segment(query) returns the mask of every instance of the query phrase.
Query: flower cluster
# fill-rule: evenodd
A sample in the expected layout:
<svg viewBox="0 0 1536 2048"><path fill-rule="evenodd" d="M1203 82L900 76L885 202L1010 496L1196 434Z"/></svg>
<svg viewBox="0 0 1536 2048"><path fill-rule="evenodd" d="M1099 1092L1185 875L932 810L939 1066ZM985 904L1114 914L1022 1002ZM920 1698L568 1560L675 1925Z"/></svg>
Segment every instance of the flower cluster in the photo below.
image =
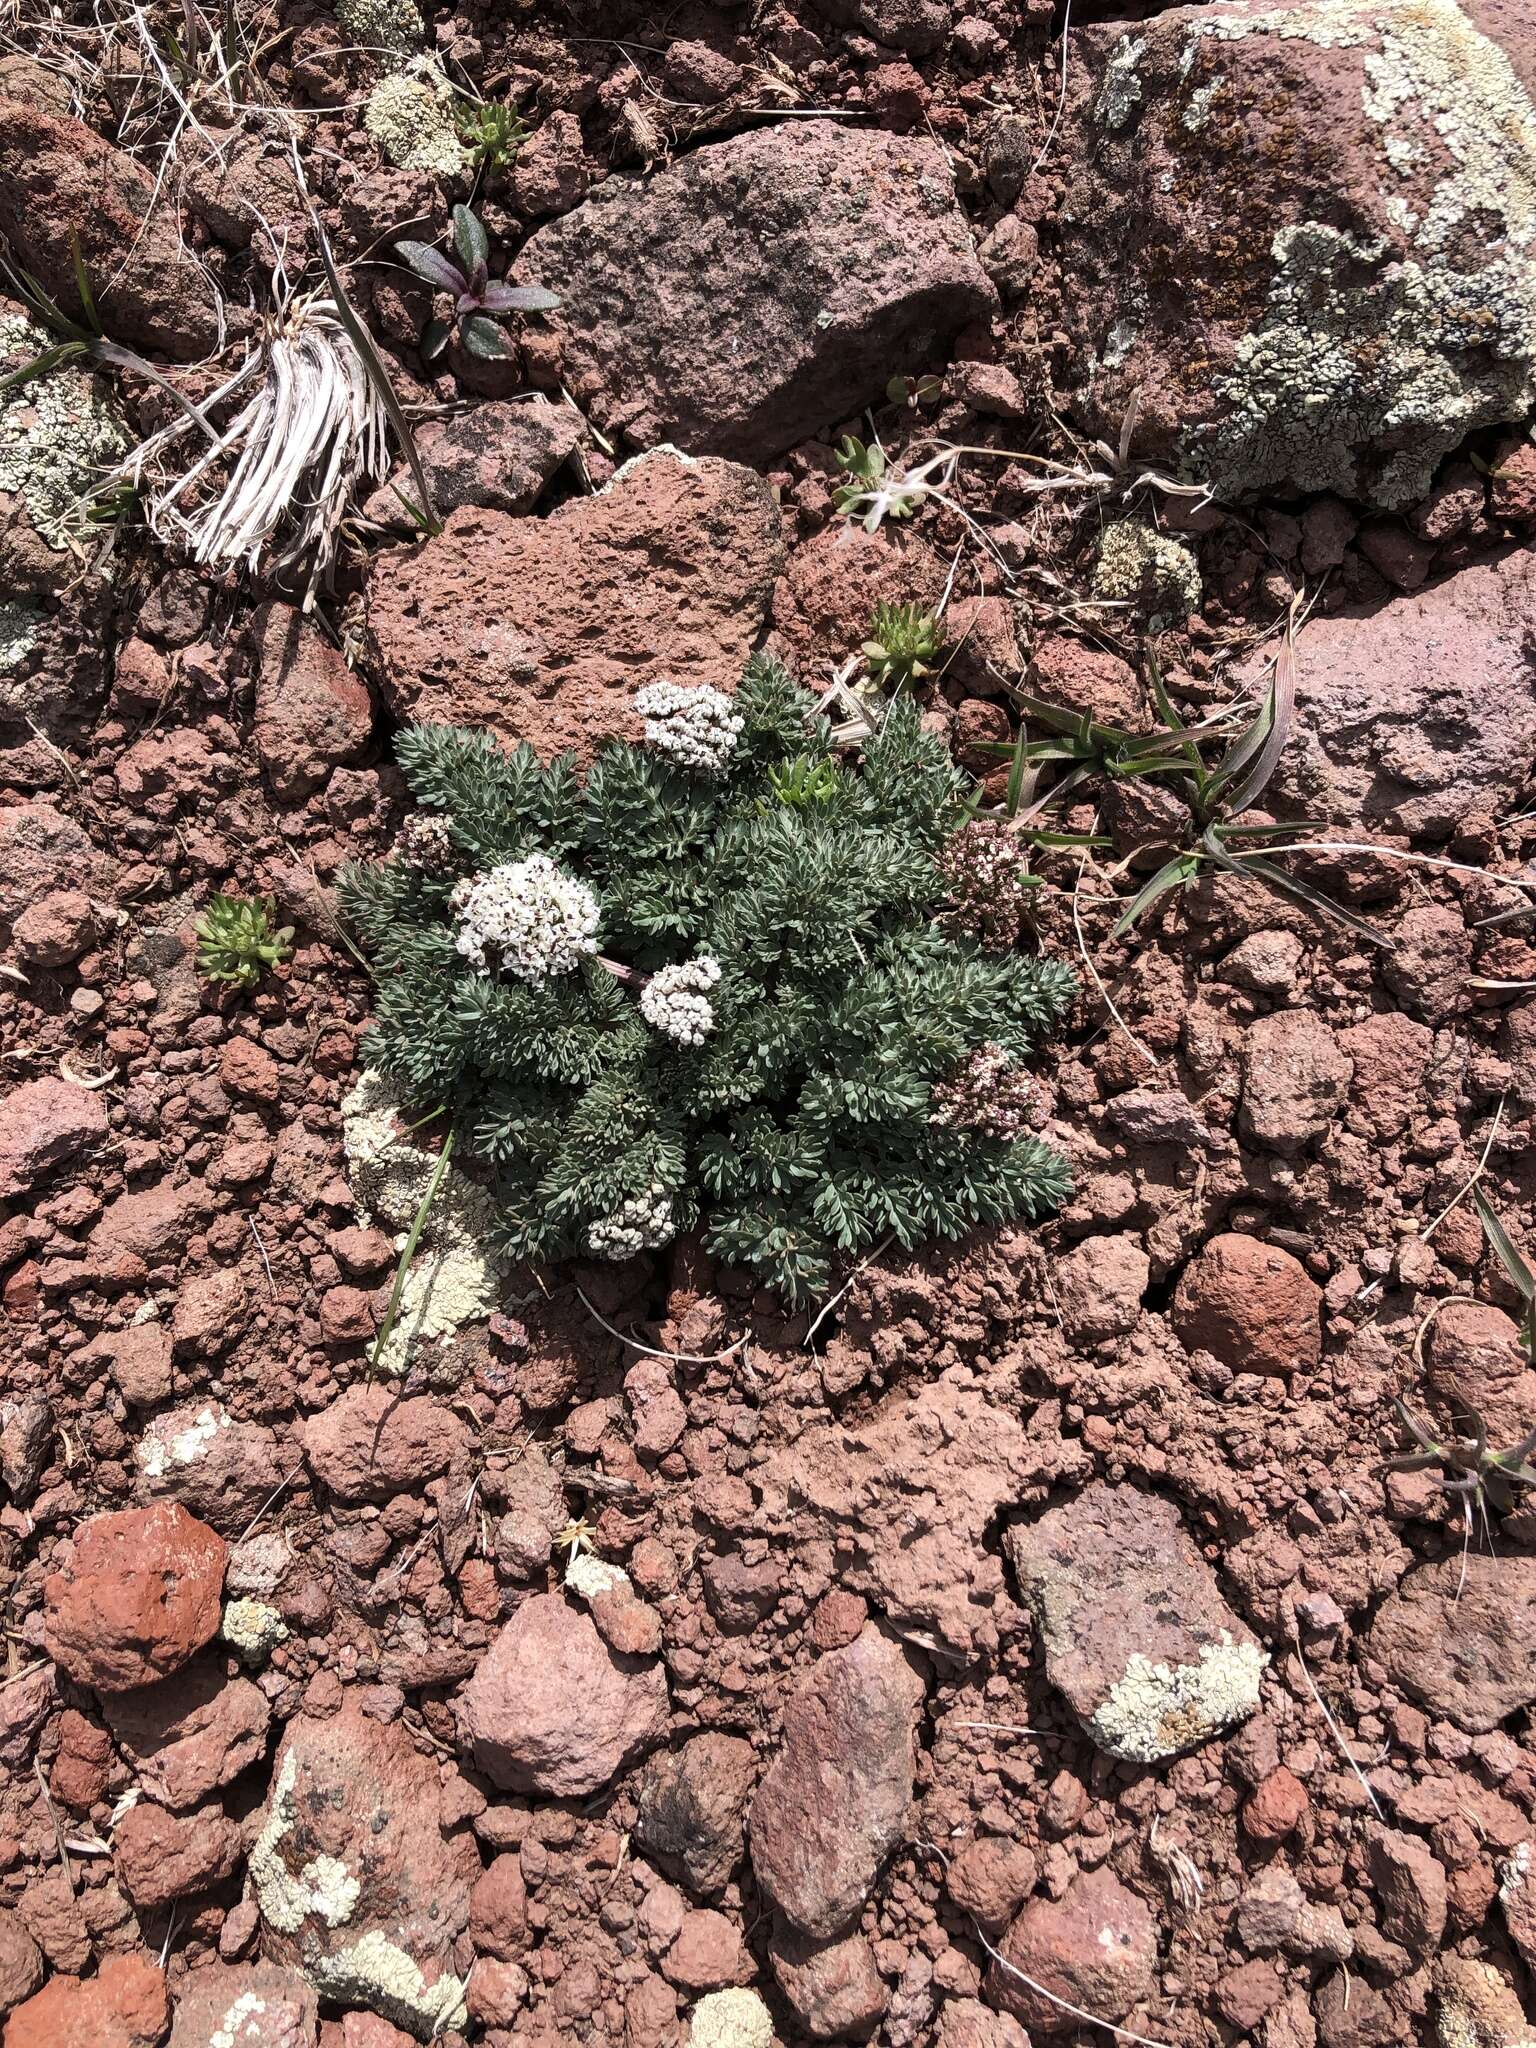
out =
<svg viewBox="0 0 1536 2048"><path fill-rule="evenodd" d="M429 873L446 871L453 866L455 847L447 820L424 812L414 812L403 821L397 840L397 851L402 863Z"/></svg>
<svg viewBox="0 0 1536 2048"><path fill-rule="evenodd" d="M651 976L640 996L640 1009L647 1022L655 1029L685 1045L699 1045L715 1026L715 1010L704 992L718 984L722 974L717 958L703 953L691 961L666 967Z"/></svg>
<svg viewBox="0 0 1536 2048"><path fill-rule="evenodd" d="M1010 1050L989 1040L978 1047L952 1077L930 1089L930 1124L969 1131L1004 1142L1013 1142L1027 1132L1026 1110L1031 1087L1030 1076L1019 1066Z"/></svg>
<svg viewBox="0 0 1536 2048"><path fill-rule="evenodd" d="M458 921L457 952L481 968L487 967L487 947L499 955L499 966L521 979L536 983L571 972L584 956L597 952L600 907L592 891L540 853L521 861L502 865L456 884L449 901Z"/></svg>
<svg viewBox="0 0 1536 2048"><path fill-rule="evenodd" d="M586 1234L586 1247L592 1256L616 1262L635 1256L645 1250L658 1248L670 1242L676 1231L670 1192L653 1182L644 1195L627 1198L612 1214L591 1221Z"/></svg>
<svg viewBox="0 0 1536 2048"><path fill-rule="evenodd" d="M950 838L937 862L946 893L940 921L948 932L970 938L989 952L1005 952L1017 945L1025 925L1027 909L1034 882L1028 873L1026 849L1000 820L975 819Z"/></svg>
<svg viewBox="0 0 1536 2048"><path fill-rule="evenodd" d="M645 721L645 739L682 766L707 775L718 775L729 761L743 727L743 720L734 710L732 700L707 684L688 688L663 679L645 686L636 694L635 707Z"/></svg>

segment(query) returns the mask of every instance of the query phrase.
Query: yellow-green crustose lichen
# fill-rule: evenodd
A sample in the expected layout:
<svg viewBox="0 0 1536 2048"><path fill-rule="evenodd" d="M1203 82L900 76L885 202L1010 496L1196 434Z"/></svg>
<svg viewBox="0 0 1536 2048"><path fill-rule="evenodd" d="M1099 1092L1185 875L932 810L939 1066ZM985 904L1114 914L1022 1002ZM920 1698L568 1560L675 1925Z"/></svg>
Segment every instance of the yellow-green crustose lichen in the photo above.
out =
<svg viewBox="0 0 1536 2048"><path fill-rule="evenodd" d="M454 95L445 77L431 60L415 60L403 69L390 73L375 86L367 102L364 119L367 132L394 166L450 178L465 168L468 158L456 128Z"/></svg>
<svg viewBox="0 0 1536 2048"><path fill-rule="evenodd" d="M1192 9L1178 68L1187 80L1202 47L1263 36L1361 52L1361 111L1379 143L1380 234L1346 231L1330 221L1304 219L1276 230L1270 246L1275 268L1266 309L1215 386L1226 416L1195 438L1193 457L1226 495L1244 495L1274 485L1333 490L1393 507L1423 495L1439 459L1477 427L1518 418L1536 401L1536 112L1505 54L1450 0L1317 0L1262 14ZM1127 34L1111 56L1096 113L1110 131L1129 119L1143 94L1136 68L1146 41ZM1168 139L1186 130L1195 149L1221 79L1196 87Z"/></svg>
<svg viewBox="0 0 1536 2048"><path fill-rule="evenodd" d="M1252 1713L1259 1703L1260 1683L1268 1659L1256 1643L1235 1641L1223 1630L1219 1642L1203 1645L1196 1661L1170 1665L1136 1654L1086 1725L1096 1744L1110 1754L1129 1761L1153 1763L1178 1755Z"/></svg>
<svg viewBox="0 0 1536 2048"><path fill-rule="evenodd" d="M100 379L70 364L62 364L0 394L0 493L18 497L33 530L48 547L62 553L85 527L85 503L106 472L115 466L128 447L127 435L112 412ZM54 338L21 315L0 316L0 366L17 367L51 347ZM0 668L4 668L5 612L13 607L0 607Z"/></svg>
<svg viewBox="0 0 1536 2048"><path fill-rule="evenodd" d="M421 50L424 38L424 24L415 0L337 0L336 17L357 47L384 62L398 62Z"/></svg>
<svg viewBox="0 0 1536 2048"><path fill-rule="evenodd" d="M503 1268L489 1247L495 1209L485 1190L451 1166L440 1184L403 1286L396 1323L378 1358L382 1370L403 1374L419 1341L448 1337L465 1325L488 1318L499 1307ZM360 1216L392 1235L402 1251L437 1164L437 1156L403 1132L401 1098L378 1070L366 1069L343 1104L343 1139Z"/></svg>
<svg viewBox="0 0 1536 2048"><path fill-rule="evenodd" d="M272 1651L288 1638L290 1632L276 1609L256 1597L242 1596L229 1601L223 1609L220 1635L248 1665L257 1666L264 1664Z"/></svg>
<svg viewBox="0 0 1536 2048"><path fill-rule="evenodd" d="M1188 547L1142 520L1124 519L1111 522L1103 530L1091 577L1092 596L1101 602L1128 604L1149 615L1181 622L1201 604L1202 581L1197 561Z"/></svg>

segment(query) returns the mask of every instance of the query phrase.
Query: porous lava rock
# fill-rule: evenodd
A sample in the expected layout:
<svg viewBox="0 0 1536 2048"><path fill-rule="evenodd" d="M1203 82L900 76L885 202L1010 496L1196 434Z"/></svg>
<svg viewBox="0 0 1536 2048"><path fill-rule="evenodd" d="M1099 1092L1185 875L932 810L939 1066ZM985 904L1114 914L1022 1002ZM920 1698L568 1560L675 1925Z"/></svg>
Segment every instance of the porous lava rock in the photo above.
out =
<svg viewBox="0 0 1536 2048"><path fill-rule="evenodd" d="M300 1971L323 1998L369 2010L422 2039L462 2023L463 1986L453 1967L453 1943L467 1925L471 1892L480 1867L473 1841L465 1832L447 1834L439 1767L416 1749L402 1723L372 1719L355 1694L347 1694L337 1712L326 1717L302 1713L289 1722L275 1758L271 1785L249 1861L252 1892L261 1917L263 1949L269 1960Z"/></svg>
<svg viewBox="0 0 1536 2048"><path fill-rule="evenodd" d="M976 255L947 158L936 142L812 119L750 131L694 150L641 185L611 177L577 209L536 233L513 266L515 281L548 285L562 298L548 322L560 339L563 367L574 394L643 444L669 440L690 451L762 462L880 395L895 364L922 363L969 322L990 316L996 297Z"/></svg>
<svg viewBox="0 0 1536 2048"><path fill-rule="evenodd" d="M10 1200L26 1194L51 1171L107 1137L107 1113L97 1093L52 1076L21 1085L0 1098L0 1200Z"/></svg>
<svg viewBox="0 0 1536 2048"><path fill-rule="evenodd" d="M1287 1374L1316 1365L1321 1353L1321 1290L1298 1261L1284 1249L1242 1233L1222 1232L1209 1240L1181 1275L1173 1303L1173 1325L1187 1351L1205 1350L1236 1372Z"/></svg>
<svg viewBox="0 0 1536 2048"><path fill-rule="evenodd" d="M1072 38L1078 79L1064 160L1075 166L1062 215L1059 268L1079 401L1099 430L1118 431L1134 399L1138 450L1187 463L1224 496L1323 489L1394 508L1425 494L1438 461L1477 427L1521 417L1531 404L1536 356L1536 271L1528 226L1536 199L1536 112L1509 59L1452 0L1235 0L1230 5L1174 7L1147 21L1089 27Z"/></svg>
<svg viewBox="0 0 1536 2048"><path fill-rule="evenodd" d="M723 1891L743 1853L745 1809L757 1770L752 1745L740 1738L712 1731L692 1737L676 1751L661 1753L648 1762L640 1784L634 1835L648 1856L703 1897Z"/></svg>
<svg viewBox="0 0 1536 2048"><path fill-rule="evenodd" d="M427 1396L408 1396L377 1382L363 1382L350 1387L303 1427L304 1454L311 1470L333 1499L344 1504L380 1502L422 1486L456 1464L466 1453L469 1439L466 1425L452 1410Z"/></svg>
<svg viewBox="0 0 1536 2048"><path fill-rule="evenodd" d="M168 2048L313 2048L318 2038L318 2000L314 1990L299 1973L270 1964L253 1963L234 1965L204 1962L181 1979L176 1990L174 2021Z"/></svg>
<svg viewBox="0 0 1536 2048"><path fill-rule="evenodd" d="M1243 1039L1241 1127L1253 1143L1286 1156L1294 1156L1329 1129L1349 1091L1353 1067L1324 1021L1308 1010L1280 1010L1257 1020L1248 1027Z"/></svg>
<svg viewBox="0 0 1536 2048"><path fill-rule="evenodd" d="M1294 725L1266 800L1354 834L1362 827L1444 840L1472 813L1497 814L1521 791L1522 764L1536 748L1536 671L1529 654L1536 641L1536 563L1526 548L1474 562L1416 592L1395 594L1389 602L1356 604L1307 620L1296 636L1298 691Z"/></svg>
<svg viewBox="0 0 1536 2048"><path fill-rule="evenodd" d="M195 1808L264 1755L271 1713L260 1687L244 1677L226 1678L217 1660L201 1657L159 1683L108 1697L103 1710L116 1745L135 1770L144 1794L177 1813Z"/></svg>
<svg viewBox="0 0 1536 2048"><path fill-rule="evenodd" d="M632 697L653 678L731 690L759 636L782 555L779 515L768 487L752 470L715 459L694 460L664 447L632 460L597 495L573 500L543 518L517 518L474 507L458 511L412 555L390 554L375 564L367 589L368 630L390 707L399 717L485 727L509 744L525 740L548 756L570 748L587 757L604 737L642 737Z"/></svg>
<svg viewBox="0 0 1536 2048"><path fill-rule="evenodd" d="M254 734L257 753L278 797L298 801L323 784L333 767L357 760L368 743L374 711L367 685L348 665L342 653L296 608L271 602L260 609L253 622L256 674Z"/></svg>
<svg viewBox="0 0 1536 2048"><path fill-rule="evenodd" d="M797 1930L826 1941L843 1933L857 1915L885 1857L900 1837L912 1796L916 1723L925 1688L908 1654L870 1623L850 1645L822 1656L786 1706L779 1748L753 1799L748 1828L753 1871L762 1889Z"/></svg>
<svg viewBox="0 0 1536 2048"><path fill-rule="evenodd" d="M1088 1463L1080 1443L1051 1431L1034 1434L977 1388L943 1379L889 1402L856 1426L832 1421L804 1432L762 1471L765 1505L799 1528L810 1510L851 1554L840 1572L845 1588L873 1597L897 1627L931 1632L960 1655L992 1650L1017 1617L998 1556L986 1547L985 1536L1001 1510L1081 1475Z"/></svg>
<svg viewBox="0 0 1536 2048"><path fill-rule="evenodd" d="M44 1580L44 1644L56 1663L76 1682L104 1692L119 1692L150 1683L179 1669L217 1633L227 1547L223 1539L175 1503L163 1502L149 1508L111 1512L91 1518L75 1532L71 1561Z"/></svg>
<svg viewBox="0 0 1536 2048"><path fill-rule="evenodd" d="M35 1995L13 2011L4 2029L4 2048L101 2048L153 2048L162 2040L169 2022L169 2005L163 1972L142 1950L106 1957L96 1975L86 1980L71 1974L56 1975Z"/></svg>
<svg viewBox="0 0 1536 2048"><path fill-rule="evenodd" d="M434 510L440 517L468 505L514 514L529 512L545 486L584 439L583 419L573 406L536 402L485 402L445 418L426 420L415 427L416 449L429 484ZM384 525L418 527L405 507L416 504L420 494L409 464L402 461L363 503L363 516Z"/></svg>
<svg viewBox="0 0 1536 2048"><path fill-rule="evenodd" d="M118 341L142 344L179 360L190 360L213 348L222 337L213 294L195 258L180 239L174 205L158 203L153 172L80 121L19 97L0 97L0 226L15 257L62 307L81 315L74 248L87 277L103 328Z"/></svg>
<svg viewBox="0 0 1536 2048"><path fill-rule="evenodd" d="M1378 1613L1367 1638L1368 1654L1384 1667L1391 1682L1469 1734L1485 1734L1536 1699L1536 1554L1481 1555L1473 1553L1415 1567Z"/></svg>
<svg viewBox="0 0 1536 2048"><path fill-rule="evenodd" d="M242 1840L239 1827L216 1806L185 1815L172 1814L148 1800L138 1800L124 1814L113 1832L115 1870L124 1893L140 1911L161 1907L187 1895L202 1892L232 1875L241 1860Z"/></svg>
<svg viewBox="0 0 1536 2048"><path fill-rule="evenodd" d="M884 2015L891 1996L880 1975L870 1943L859 1932L822 1944L786 1930L776 1930L770 1940L769 1955L775 1978L802 2027L815 2040L866 2039Z"/></svg>
<svg viewBox="0 0 1536 2048"><path fill-rule="evenodd" d="M1060 1899L1037 1897L1026 1904L997 1944L1003 1961L994 1961L987 1975L987 1994L994 2004L1017 2017L1033 2036L1074 2032L1081 2022L1022 1981L1023 1976L1101 2023L1119 2023L1155 1989L1157 1961L1157 1927L1146 1904L1105 1866L1078 1874Z"/></svg>
<svg viewBox="0 0 1536 2048"><path fill-rule="evenodd" d="M480 1660L457 1705L461 1740L475 1766L499 1786L557 1797L583 1797L599 1789L666 1734L669 1700L664 1668L653 1659L617 1655L607 1646L591 1618L552 1593L526 1599Z"/></svg>
<svg viewBox="0 0 1536 2048"><path fill-rule="evenodd" d="M1064 1505L1007 1531L1005 1546L1040 1632L1049 1680L1062 1692L1094 1742L1108 1754L1138 1763L1160 1762L1200 1744L1256 1709L1266 1656L1223 1598L1213 1571L1190 1538L1173 1504L1132 1487L1097 1483Z"/></svg>

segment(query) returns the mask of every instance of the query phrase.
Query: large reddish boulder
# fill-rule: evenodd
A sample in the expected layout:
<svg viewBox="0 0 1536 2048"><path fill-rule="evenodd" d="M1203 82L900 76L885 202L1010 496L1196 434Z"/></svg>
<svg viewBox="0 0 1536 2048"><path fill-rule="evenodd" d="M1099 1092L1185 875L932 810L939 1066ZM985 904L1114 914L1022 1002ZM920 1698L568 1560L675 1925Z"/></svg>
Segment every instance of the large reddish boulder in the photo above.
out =
<svg viewBox="0 0 1536 2048"><path fill-rule="evenodd" d="M107 1957L95 1977L84 1980L70 1974L55 1976L33 1997L15 2009L4 2029L4 2048L88 2048L152 2048L164 2038L170 2018L164 1973L143 1951Z"/></svg>
<svg viewBox="0 0 1536 2048"><path fill-rule="evenodd" d="M485 402L444 418L429 419L414 427L416 450L429 484L434 510L440 518L466 505L516 514L530 511L544 488L585 437L582 415L569 404L508 402ZM387 526L417 526L403 500L415 506L420 493L409 464L403 461L363 504L364 516Z"/></svg>
<svg viewBox="0 0 1536 2048"><path fill-rule="evenodd" d="M249 1861L251 1887L263 1924L263 1950L272 1961L301 1970L322 1997L368 2010L424 2039L457 2026L463 2018L463 1986L453 1967L453 1944L465 1928L480 1858L467 1831L448 1834L439 1766L416 1749L401 1722L380 1723L352 1695L327 1719L302 1713L289 1723L274 1761L272 1785Z"/></svg>
<svg viewBox="0 0 1536 2048"><path fill-rule="evenodd" d="M786 1706L779 1751L755 1794L748 1819L752 1867L761 1888L799 1932L824 1941L843 1933L855 1919L885 1858L902 1833L913 1791L916 1723L926 1691L909 1654L871 1624L849 1646L822 1656Z"/></svg>
<svg viewBox="0 0 1536 2048"><path fill-rule="evenodd" d="M1146 1904L1105 1866L1078 1875L1060 1900L1038 1897L1027 1902L998 1945L1002 1961L994 1962L986 1980L989 1999L1021 2020L1033 2036L1076 2032L1080 2021L1022 1981L1029 1977L1058 1999L1103 2023L1118 2023L1155 1990L1158 1954L1156 1924Z"/></svg>
<svg viewBox="0 0 1536 2048"><path fill-rule="evenodd" d="M157 195L154 173L82 122L19 98L0 98L0 227L15 257L64 308L78 315L82 312L72 248L76 243L104 329L118 340L141 344L180 360L191 360L216 346L221 332L213 295L201 269L181 240L171 190Z"/></svg>
<svg viewBox="0 0 1536 2048"><path fill-rule="evenodd" d="M665 442L760 463L881 395L894 366L924 362L967 323L988 318L997 301L976 255L946 155L934 141L808 120L756 129L698 149L641 184L612 177L579 207L534 235L516 262L515 279L552 286L562 299L548 322L560 340L565 375L575 394L643 445Z"/></svg>
<svg viewBox="0 0 1536 2048"><path fill-rule="evenodd" d="M1043 1641L1047 1671L1100 1749L1131 1762L1156 1763L1203 1743L1256 1708L1266 1658L1251 1634L1223 1598L1213 1571L1190 1538L1173 1504L1132 1487L1096 1483L1065 1504L1008 1531L1005 1544Z"/></svg>
<svg viewBox="0 0 1536 2048"><path fill-rule="evenodd" d="M825 1943L813 1942L788 1930L776 1930L770 1940L770 1961L779 1986L802 2026L813 2040L866 2039L884 2014L891 1995L880 1975L869 1941L859 1932Z"/></svg>
<svg viewBox="0 0 1536 2048"><path fill-rule="evenodd" d="M1225 1232L1212 1237L1186 1269L1175 1291L1173 1325L1187 1350L1205 1350L1236 1372L1286 1374L1315 1365L1321 1355L1321 1290L1292 1255L1281 1248L1241 1233Z"/></svg>
<svg viewBox="0 0 1536 2048"><path fill-rule="evenodd" d="M0 1099L0 1201L22 1196L51 1171L107 1136L108 1124L105 1109L97 1093L51 1076L21 1085Z"/></svg>
<svg viewBox="0 0 1536 2048"><path fill-rule="evenodd" d="M592 1619L558 1595L538 1595L522 1603L481 1660L458 1703L461 1739L476 1767L502 1787L560 1797L584 1797L607 1783L665 1735L669 1706L665 1671L655 1660L617 1654L605 1643Z"/></svg>
<svg viewBox="0 0 1536 2048"><path fill-rule="evenodd" d="M108 1693L145 1685L180 1668L217 1633L227 1547L224 1540L173 1502L96 1516L76 1530L70 1562L44 1580L44 1644L50 1654L72 1680Z"/></svg>
<svg viewBox="0 0 1536 2048"><path fill-rule="evenodd" d="M207 1889L230 1876L239 1865L242 1843L240 1828L216 1806L186 1815L175 1815L148 1801L137 1801L124 1815L113 1833L115 1865L122 1888L137 1909L147 1910Z"/></svg>
<svg viewBox="0 0 1536 2048"><path fill-rule="evenodd" d="M399 717L485 727L509 743L526 740L546 755L570 748L587 755L606 736L642 737L632 697L654 678L731 690L760 634L782 554L778 512L767 485L749 469L716 460L693 461L660 448L625 466L597 496L574 499L543 518L513 518L489 510L463 509L406 561L396 553L378 560L368 585L368 628L391 707Z"/></svg>
<svg viewBox="0 0 1536 2048"><path fill-rule="evenodd" d="M1535 275L1529 237L1536 113L1512 63L1453 0L1233 0L1233 4L1174 7L1148 20L1090 27L1073 36L1073 107L1060 149L1073 177L1059 220L1059 274L1079 405L1099 429L1113 434L1132 416L1138 454L1183 461L1227 498L1269 490L1333 490L1395 508L1425 493L1437 462L1475 428L1522 417L1533 399ZM1517 12L1489 0L1476 17L1496 36Z"/></svg>
<svg viewBox="0 0 1536 2048"><path fill-rule="evenodd" d="M1472 1414L1482 1417L1493 1449L1504 1449L1522 1440L1536 1423L1536 1377L1516 1324L1500 1310L1484 1303L1451 1299L1430 1325L1427 1341L1428 1384L1445 1414L1469 1427Z"/></svg>
<svg viewBox="0 0 1536 2048"><path fill-rule="evenodd" d="M349 1504L387 1500L397 1494L421 1488L464 1458L470 1441L465 1423L446 1406L426 1396L405 1397L376 1381L351 1386L303 1427L304 1453L314 1475L337 1502Z"/></svg>

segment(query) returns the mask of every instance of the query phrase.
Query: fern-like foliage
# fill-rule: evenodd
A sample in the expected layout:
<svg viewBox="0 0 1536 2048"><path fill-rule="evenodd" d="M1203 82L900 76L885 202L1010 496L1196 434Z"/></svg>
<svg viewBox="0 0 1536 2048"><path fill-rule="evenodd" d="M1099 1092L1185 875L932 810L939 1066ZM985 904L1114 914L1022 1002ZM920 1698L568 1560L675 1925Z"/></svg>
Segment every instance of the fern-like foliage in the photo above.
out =
<svg viewBox="0 0 1536 2048"><path fill-rule="evenodd" d="M936 859L966 817L965 781L910 699L897 701L855 765L835 756L809 699L774 660L753 658L734 703L745 727L720 775L691 774L645 746L607 743L582 782L569 759L545 765L525 746L507 755L482 733L418 726L401 735L398 759L418 804L445 822L454 857L435 873L405 858L346 871L342 898L361 942L380 967L377 1008L364 1053L428 1108L448 1104L466 1147L483 1162L498 1197L507 1251L541 1259L588 1253L613 1239L613 1220L662 1209L671 1234L700 1228L709 1249L801 1301L830 1284L835 1263L889 1237L903 1247L1050 1210L1070 1187L1065 1160L1032 1137L1007 1142L931 1120L930 1094L987 1044L1024 1057L1061 1016L1075 985L1063 965L1017 953L989 953L935 923L945 887ZM475 967L455 949L454 883L543 853L594 893L601 908L600 955L540 982ZM682 1043L645 1019L638 997L649 975L708 955L720 968L708 996L713 1026L699 1043Z"/></svg>

